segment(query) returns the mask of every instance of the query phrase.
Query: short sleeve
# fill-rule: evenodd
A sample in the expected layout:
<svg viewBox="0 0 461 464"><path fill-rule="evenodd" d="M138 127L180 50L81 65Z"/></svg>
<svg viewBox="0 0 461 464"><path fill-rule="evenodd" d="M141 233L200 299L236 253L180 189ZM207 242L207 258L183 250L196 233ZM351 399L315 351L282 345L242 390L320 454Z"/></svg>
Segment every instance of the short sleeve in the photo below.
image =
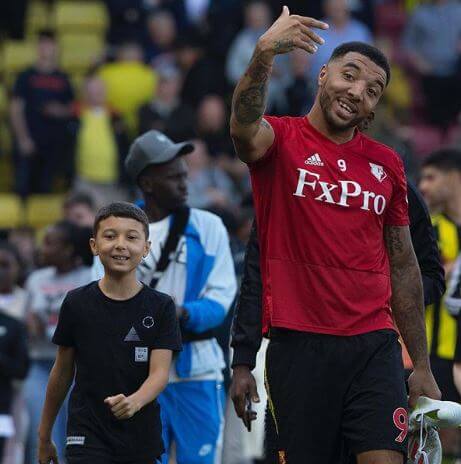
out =
<svg viewBox="0 0 461 464"><path fill-rule="evenodd" d="M285 130L285 119L281 117L272 116L268 116L264 115L263 118L266 122L270 124L274 132L275 137L273 142L266 152L261 158L254 162L248 164L250 169L256 168L261 165L270 163L278 154L280 142L283 138Z"/></svg>
<svg viewBox="0 0 461 464"><path fill-rule="evenodd" d="M68 296L66 296L61 306L59 314L58 323L52 338L52 342L57 345L62 346L75 346L74 330L73 330L75 322L73 316L72 305L69 300Z"/></svg>
<svg viewBox="0 0 461 464"><path fill-rule="evenodd" d="M166 349L174 351L182 351L182 346L180 330L178 319L176 315L176 308L172 299L168 298L163 307L163 310L159 321L158 322L156 333L156 337L151 346L151 349Z"/></svg>
<svg viewBox="0 0 461 464"><path fill-rule="evenodd" d="M404 226L409 225L408 207L407 188L407 184L402 161L396 154L397 161L397 169L396 169L393 181L393 190L390 202L385 214L385 225L396 226Z"/></svg>

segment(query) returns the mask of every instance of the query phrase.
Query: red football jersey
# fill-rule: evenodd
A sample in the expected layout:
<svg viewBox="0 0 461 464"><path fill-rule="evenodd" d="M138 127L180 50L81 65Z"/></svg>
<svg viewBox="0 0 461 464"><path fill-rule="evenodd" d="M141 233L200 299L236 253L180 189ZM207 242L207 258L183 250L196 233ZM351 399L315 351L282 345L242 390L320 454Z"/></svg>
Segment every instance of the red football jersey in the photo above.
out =
<svg viewBox="0 0 461 464"><path fill-rule="evenodd" d="M386 328L394 328L390 306L391 287L389 262L383 236L384 225L404 226L409 224L405 174L401 160L393 150L357 132L350 142L337 144L325 137L310 124L307 117L264 117L274 129L276 139L263 158L250 165L261 253L261 271L263 283L263 330L273 327L336 335L353 335Z"/></svg>

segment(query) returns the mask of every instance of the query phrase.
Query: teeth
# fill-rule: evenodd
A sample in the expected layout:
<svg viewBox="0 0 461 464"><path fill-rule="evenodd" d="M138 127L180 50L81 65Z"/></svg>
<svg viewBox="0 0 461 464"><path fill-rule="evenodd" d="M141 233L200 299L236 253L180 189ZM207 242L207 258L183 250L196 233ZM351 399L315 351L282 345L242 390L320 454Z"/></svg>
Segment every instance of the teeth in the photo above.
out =
<svg viewBox="0 0 461 464"><path fill-rule="evenodd" d="M346 104L341 101L339 103L341 107L347 110L348 112L353 113L353 110Z"/></svg>
<svg viewBox="0 0 461 464"><path fill-rule="evenodd" d="M119 260L124 261L129 259L127 257L117 256L112 257L117 260Z"/></svg>

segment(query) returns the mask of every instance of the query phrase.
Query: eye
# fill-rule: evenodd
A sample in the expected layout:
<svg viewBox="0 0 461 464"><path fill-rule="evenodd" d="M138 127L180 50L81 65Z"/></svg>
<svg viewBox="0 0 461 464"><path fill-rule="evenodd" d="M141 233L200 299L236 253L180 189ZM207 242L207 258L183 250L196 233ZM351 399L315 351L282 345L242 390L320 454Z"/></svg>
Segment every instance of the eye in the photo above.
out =
<svg viewBox="0 0 461 464"><path fill-rule="evenodd" d="M353 80L353 75L351 73L347 72L343 73L344 78L349 81Z"/></svg>
<svg viewBox="0 0 461 464"><path fill-rule="evenodd" d="M377 95L377 91L373 88L369 88L368 90L368 94L373 97L375 97Z"/></svg>
<svg viewBox="0 0 461 464"><path fill-rule="evenodd" d="M138 238L137 236L133 235L128 235L128 239L131 240L137 240Z"/></svg>
<svg viewBox="0 0 461 464"><path fill-rule="evenodd" d="M115 236L115 235L110 233L106 233L105 235L104 233L104 238L109 239L107 240L112 240Z"/></svg>

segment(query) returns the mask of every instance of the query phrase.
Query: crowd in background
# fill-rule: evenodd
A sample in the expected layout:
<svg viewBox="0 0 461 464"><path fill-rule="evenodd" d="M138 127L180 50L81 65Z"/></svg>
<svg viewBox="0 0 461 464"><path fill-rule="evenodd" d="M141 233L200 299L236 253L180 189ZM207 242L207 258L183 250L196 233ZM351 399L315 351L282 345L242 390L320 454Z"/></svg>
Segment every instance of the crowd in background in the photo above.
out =
<svg viewBox="0 0 461 464"><path fill-rule="evenodd" d="M59 44L53 28L38 31L36 63L18 74L7 88L8 102L7 126L13 144L0 154L11 167L12 181L6 189L25 199L35 193L66 193L61 220L44 231L23 227L3 231L0 243L0 308L10 308L10 315L28 324L32 364L21 393L13 397L18 433L7 444L8 464L22 463L24 454L33 463L35 436L26 433L36 429L40 402L54 357L50 337L56 324L60 302L67 291L91 280L87 243L96 208L114 199L135 200L139 194L124 172L123 163L133 138L151 129L159 129L175 141L194 140L195 150L187 158L189 173L189 206L212 210L221 216L230 234L237 274L241 272L244 250L252 219L251 189L247 167L236 158L228 128L232 90L248 63L257 40L279 14L283 3L273 0L105 0L110 22L103 51L81 79L76 80L59 67ZM324 19L331 27L319 34L327 41L313 57L299 50L277 57L270 83L267 113L272 114L305 115L314 99L318 72L336 46L349 40L375 43L388 55L392 65L392 79L368 131L372 137L395 148L404 160L409 178L417 179L419 164L426 154L446 144L461 148L461 2L453 0L406 1L392 0L348 0L285 1L291 12ZM21 39L24 32L23 17L28 1L18 0L0 15L3 38Z"/></svg>

